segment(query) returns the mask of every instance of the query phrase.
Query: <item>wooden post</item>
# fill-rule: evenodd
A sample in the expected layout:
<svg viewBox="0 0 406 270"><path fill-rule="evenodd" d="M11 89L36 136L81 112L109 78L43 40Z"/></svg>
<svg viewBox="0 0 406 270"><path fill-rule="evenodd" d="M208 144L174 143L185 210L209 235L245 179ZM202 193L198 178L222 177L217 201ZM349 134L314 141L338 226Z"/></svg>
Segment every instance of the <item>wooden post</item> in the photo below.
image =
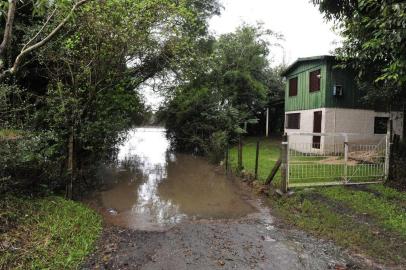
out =
<svg viewBox="0 0 406 270"><path fill-rule="evenodd" d="M258 177L258 173L259 159L259 153L260 141L258 138L256 146L256 152L255 167L255 178L257 181Z"/></svg>
<svg viewBox="0 0 406 270"><path fill-rule="evenodd" d="M281 148L281 179L281 190L283 193L287 193L288 191L288 182L289 178L288 171L288 138L286 132L283 136L283 138Z"/></svg>
<svg viewBox="0 0 406 270"><path fill-rule="evenodd" d="M242 147L243 149L243 146L241 136L239 137L238 152L238 171L241 172L243 168L242 158L243 152Z"/></svg>
<svg viewBox="0 0 406 270"><path fill-rule="evenodd" d="M279 158L276 162L272 170L271 171L271 172L267 178L265 184L267 185L271 183L280 167L282 162L281 158Z"/></svg>
<svg viewBox="0 0 406 270"><path fill-rule="evenodd" d="M226 147L225 160L225 167L226 175L228 175L229 167L229 146L227 143Z"/></svg>

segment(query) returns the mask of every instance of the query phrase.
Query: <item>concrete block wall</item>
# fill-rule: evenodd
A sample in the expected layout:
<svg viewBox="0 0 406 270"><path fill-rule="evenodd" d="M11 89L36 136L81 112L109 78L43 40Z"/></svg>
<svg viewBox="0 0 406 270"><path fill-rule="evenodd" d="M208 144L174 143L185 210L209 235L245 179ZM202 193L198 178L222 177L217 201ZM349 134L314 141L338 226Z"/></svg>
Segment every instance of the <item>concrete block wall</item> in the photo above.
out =
<svg viewBox="0 0 406 270"><path fill-rule="evenodd" d="M386 113L384 112L377 112L370 110L331 108L322 108L318 109L288 112L291 113L301 113L300 124L300 129L284 129L289 136L289 141L293 149L301 152L305 149L309 153L321 153L339 151L343 150L344 136L321 136L321 150L311 148L312 140L312 135L294 135L294 133L302 132L303 133L313 133L313 119L315 111L322 111L322 133L329 133L333 134L342 133L351 133L359 135L348 135L349 143L364 144L375 144L382 140L385 135L379 134L374 134L374 125L375 117L387 117L391 116L393 120L393 128L395 134L402 135L403 127L403 113L399 112ZM306 148L304 145L308 145Z"/></svg>

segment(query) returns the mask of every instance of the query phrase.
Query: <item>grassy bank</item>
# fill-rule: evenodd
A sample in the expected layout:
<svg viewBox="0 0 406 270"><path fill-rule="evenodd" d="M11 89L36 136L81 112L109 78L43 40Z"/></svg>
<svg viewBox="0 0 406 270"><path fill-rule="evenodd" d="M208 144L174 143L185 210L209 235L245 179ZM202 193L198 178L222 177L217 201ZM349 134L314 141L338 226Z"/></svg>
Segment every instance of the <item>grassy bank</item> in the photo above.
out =
<svg viewBox="0 0 406 270"><path fill-rule="evenodd" d="M98 214L78 202L70 201L55 196L42 198L33 198L8 196L0 201L0 269L76 269L87 255L91 252L101 231L101 219Z"/></svg>
<svg viewBox="0 0 406 270"><path fill-rule="evenodd" d="M344 247L349 248L357 253L365 254L374 260L381 263L400 265L406 265L406 194L381 185L371 185L358 187L336 187L299 190L291 197L282 199L272 198L277 214L286 222L299 228L310 232L318 236L332 240Z"/></svg>

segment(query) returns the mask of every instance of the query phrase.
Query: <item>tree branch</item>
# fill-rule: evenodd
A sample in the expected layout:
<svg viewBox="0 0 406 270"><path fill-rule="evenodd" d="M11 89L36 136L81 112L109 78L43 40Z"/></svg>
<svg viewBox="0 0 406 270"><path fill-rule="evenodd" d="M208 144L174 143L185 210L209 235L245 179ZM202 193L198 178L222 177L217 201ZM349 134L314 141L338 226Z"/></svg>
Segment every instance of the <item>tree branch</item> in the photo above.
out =
<svg viewBox="0 0 406 270"><path fill-rule="evenodd" d="M0 47L0 61L3 61L3 59L1 59L4 54L5 50L9 43L11 39L13 26L16 9L16 6L17 0L8 0L9 4L8 11L7 19L3 36L2 44L1 42ZM0 68L5 64L2 62L0 64Z"/></svg>
<svg viewBox="0 0 406 270"><path fill-rule="evenodd" d="M35 36L30 39L24 46L22 49L23 52L34 40L35 40L48 24L51 19L55 13L57 9L55 8L46 21L38 32L37 32Z"/></svg>
<svg viewBox="0 0 406 270"><path fill-rule="evenodd" d="M51 40L61 29L69 20L73 15L74 13L78 8L91 0L80 0L73 6L66 17L42 40L28 47L24 46L24 47L16 58L12 67L4 71L0 74L0 81L9 74L15 74L17 71L21 63L23 58L29 53L41 47ZM8 0L10 1L14 1L15 2L17 0Z"/></svg>

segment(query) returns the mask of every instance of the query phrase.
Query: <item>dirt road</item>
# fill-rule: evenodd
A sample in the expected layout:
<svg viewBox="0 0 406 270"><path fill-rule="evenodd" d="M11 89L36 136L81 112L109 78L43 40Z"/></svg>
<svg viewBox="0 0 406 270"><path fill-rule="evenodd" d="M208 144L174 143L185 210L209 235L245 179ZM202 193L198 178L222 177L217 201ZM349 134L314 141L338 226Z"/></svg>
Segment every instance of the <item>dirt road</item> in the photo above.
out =
<svg viewBox="0 0 406 270"><path fill-rule="evenodd" d="M101 173L105 182L104 188L98 191L87 202L103 215L106 224L96 252L84 265L83 269L159 269L170 270L195 269L361 269L359 265L344 252L331 243L308 236L305 233L282 227L273 217L271 213L272 206L267 205L267 200L254 195L237 181L225 177L223 171L216 173L216 168L203 159L195 156L172 153L163 129L143 128L132 131L128 140L120 149L117 166L110 167Z"/></svg>
<svg viewBox="0 0 406 270"><path fill-rule="evenodd" d="M146 231L134 230L112 226L106 227L96 253L84 264L84 269L165 269L170 270L193 269L347 269L371 269L350 256L330 242L313 238L302 232L283 227L275 224L266 207L262 207L260 212L252 214L247 217L233 220L204 220L183 222L167 230L153 231Z"/></svg>

